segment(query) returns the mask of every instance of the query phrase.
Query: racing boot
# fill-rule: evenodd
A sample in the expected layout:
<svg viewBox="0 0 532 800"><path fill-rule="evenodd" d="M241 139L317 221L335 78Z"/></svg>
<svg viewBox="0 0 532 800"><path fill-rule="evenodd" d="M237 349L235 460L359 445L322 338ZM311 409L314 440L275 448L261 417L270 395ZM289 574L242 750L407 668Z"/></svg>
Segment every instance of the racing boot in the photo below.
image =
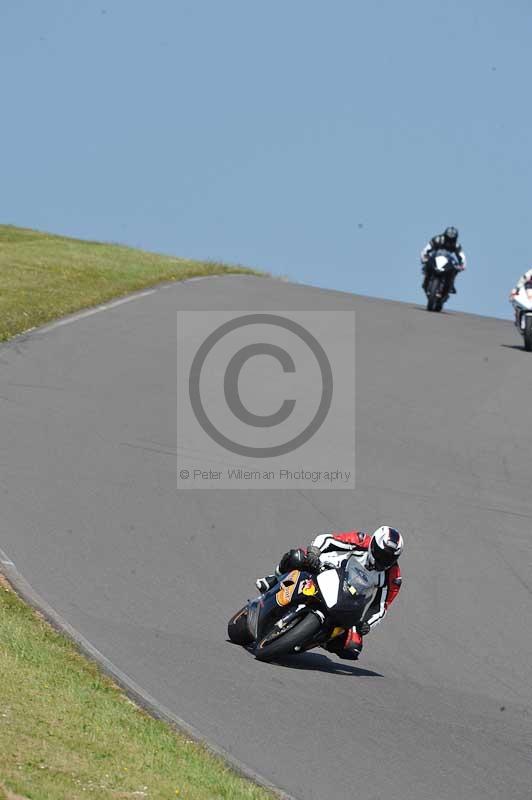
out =
<svg viewBox="0 0 532 800"><path fill-rule="evenodd" d="M271 589L278 582L278 578L275 574L259 578L255 582L257 589L262 593L260 594L264 594Z"/></svg>
<svg viewBox="0 0 532 800"><path fill-rule="evenodd" d="M328 651L336 654L341 658L348 660L358 660L363 647L363 637L352 628L342 635L328 641L323 647Z"/></svg>

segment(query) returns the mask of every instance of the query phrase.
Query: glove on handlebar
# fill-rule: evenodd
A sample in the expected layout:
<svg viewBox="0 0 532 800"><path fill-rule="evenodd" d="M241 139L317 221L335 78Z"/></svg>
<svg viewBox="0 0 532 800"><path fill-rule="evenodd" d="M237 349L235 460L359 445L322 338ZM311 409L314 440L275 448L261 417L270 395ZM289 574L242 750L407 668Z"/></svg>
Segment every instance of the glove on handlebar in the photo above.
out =
<svg viewBox="0 0 532 800"><path fill-rule="evenodd" d="M316 574L320 571L321 565L320 557L321 553L318 547L311 545L307 549L305 560L305 566L307 570L311 572Z"/></svg>
<svg viewBox="0 0 532 800"><path fill-rule="evenodd" d="M292 569L305 570L314 573L319 572L321 564L319 558L320 549L310 546L306 553L302 548L292 549L285 554L280 561L278 569L281 574Z"/></svg>

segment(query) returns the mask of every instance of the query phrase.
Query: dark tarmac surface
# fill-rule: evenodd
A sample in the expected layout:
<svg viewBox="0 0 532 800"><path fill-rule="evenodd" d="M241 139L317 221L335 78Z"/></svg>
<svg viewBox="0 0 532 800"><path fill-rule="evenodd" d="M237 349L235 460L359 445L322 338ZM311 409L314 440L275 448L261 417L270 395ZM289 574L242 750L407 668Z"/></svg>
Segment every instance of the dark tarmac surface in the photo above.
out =
<svg viewBox="0 0 532 800"><path fill-rule="evenodd" d="M419 307L242 276L177 284L116 307L0 347L0 545L39 594L124 672L213 742L297 798L447 800L531 799L532 795L532 623L532 482L532 356L519 349L520 340L510 322L452 313L429 314ZM176 309L355 309L357 338L357 483L355 491L176 491ZM406 534L402 592L385 622L369 635L360 662L343 662L318 651L275 665L262 664L226 640L226 619L255 592L252 579L269 571L286 547L304 544L323 530L372 529L387 522Z"/></svg>

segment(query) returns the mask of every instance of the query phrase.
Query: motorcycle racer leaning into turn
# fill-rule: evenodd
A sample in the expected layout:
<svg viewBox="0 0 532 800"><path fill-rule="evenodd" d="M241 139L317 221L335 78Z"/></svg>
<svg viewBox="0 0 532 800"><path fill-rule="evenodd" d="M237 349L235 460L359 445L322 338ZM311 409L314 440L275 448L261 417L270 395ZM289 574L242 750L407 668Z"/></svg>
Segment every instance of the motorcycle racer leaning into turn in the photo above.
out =
<svg viewBox="0 0 532 800"><path fill-rule="evenodd" d="M284 554L274 574L257 579L256 586L262 594L274 587L281 576L293 569L303 570L317 574L324 563L339 565L353 554L361 566L366 570L375 589L375 594L362 619L357 626L346 631L340 636L329 641L324 647L342 658L354 660L358 659L363 646L363 636L367 635L373 626L382 621L388 609L398 595L402 582L400 569L397 562L404 546L402 535L393 527L381 526L372 535L359 531L320 533L308 548L293 549Z"/></svg>

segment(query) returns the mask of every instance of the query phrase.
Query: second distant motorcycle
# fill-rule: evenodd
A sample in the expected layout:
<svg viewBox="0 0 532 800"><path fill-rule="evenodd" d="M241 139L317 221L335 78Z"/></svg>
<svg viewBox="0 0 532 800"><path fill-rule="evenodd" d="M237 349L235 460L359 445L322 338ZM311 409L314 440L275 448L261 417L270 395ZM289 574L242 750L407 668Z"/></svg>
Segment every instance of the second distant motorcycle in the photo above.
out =
<svg viewBox="0 0 532 800"><path fill-rule="evenodd" d="M532 270L528 270L520 279L510 294L510 299L515 311L515 324L523 337L524 341L524 347L526 351L532 351Z"/></svg>
<svg viewBox="0 0 532 800"><path fill-rule="evenodd" d="M437 312L441 311L449 296L454 277L459 267L459 261L457 255L444 249L436 251L430 256L425 265L426 285L425 291L427 298L427 310Z"/></svg>

